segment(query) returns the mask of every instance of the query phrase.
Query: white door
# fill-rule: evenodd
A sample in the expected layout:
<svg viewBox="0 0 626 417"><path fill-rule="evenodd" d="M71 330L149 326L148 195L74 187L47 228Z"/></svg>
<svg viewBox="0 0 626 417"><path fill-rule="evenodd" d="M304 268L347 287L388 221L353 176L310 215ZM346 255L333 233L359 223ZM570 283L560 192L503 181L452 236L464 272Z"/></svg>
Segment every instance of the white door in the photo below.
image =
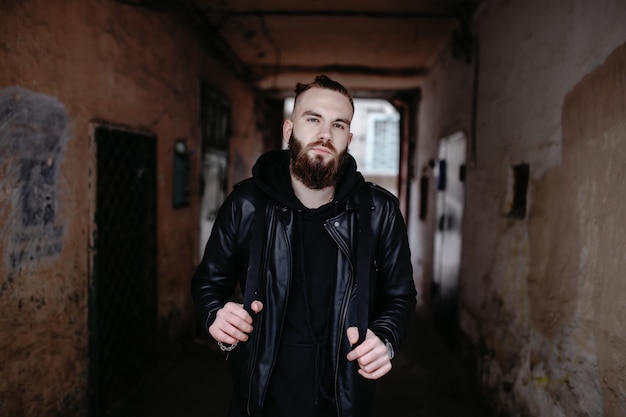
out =
<svg viewBox="0 0 626 417"><path fill-rule="evenodd" d="M440 140L439 148L438 163L435 169L437 181L437 200L436 204L437 224L435 235L434 260L434 292L435 304L440 303L444 306L449 303L455 303L461 257L461 240L464 194L465 157L466 153L466 138L463 133L459 132Z"/></svg>

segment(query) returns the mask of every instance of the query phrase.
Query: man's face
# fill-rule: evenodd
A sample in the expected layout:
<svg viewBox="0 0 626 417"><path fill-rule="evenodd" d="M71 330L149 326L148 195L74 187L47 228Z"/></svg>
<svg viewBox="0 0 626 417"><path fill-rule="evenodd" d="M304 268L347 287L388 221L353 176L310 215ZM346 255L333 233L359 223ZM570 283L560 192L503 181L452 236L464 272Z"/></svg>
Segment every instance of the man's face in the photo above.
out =
<svg viewBox="0 0 626 417"><path fill-rule="evenodd" d="M305 146L292 132L289 142L289 150L291 173L297 177L306 187L313 189L321 189L326 187L335 185L343 173L347 161L348 152L347 148L338 153L331 143L320 141L311 143ZM325 160L314 153L311 155L310 151L319 146L330 148L327 150L337 156L329 160Z"/></svg>
<svg viewBox="0 0 626 417"><path fill-rule="evenodd" d="M335 91L317 88L313 88L300 95L294 109L292 120L286 120L283 126L283 138L288 141L290 152L292 173L309 188L319 189L335 184L347 157L347 150L352 138L350 131L350 125L353 114L352 107L347 97Z"/></svg>

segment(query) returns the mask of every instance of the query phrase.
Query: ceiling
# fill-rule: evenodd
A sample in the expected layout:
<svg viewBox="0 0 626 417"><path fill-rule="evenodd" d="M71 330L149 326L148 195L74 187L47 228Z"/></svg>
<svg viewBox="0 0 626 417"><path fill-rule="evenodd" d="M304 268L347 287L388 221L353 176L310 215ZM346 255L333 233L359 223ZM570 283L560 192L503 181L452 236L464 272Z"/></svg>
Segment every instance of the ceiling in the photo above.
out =
<svg viewBox="0 0 626 417"><path fill-rule="evenodd" d="M323 73L343 83L353 92L393 91L417 88L435 64L447 43L454 38L453 49L462 58L465 51L471 51L470 18L480 0L228 0L190 0L185 3L202 23L207 41L218 48L230 62L238 75L253 82L259 89L284 96L291 94L297 82L306 82Z"/></svg>

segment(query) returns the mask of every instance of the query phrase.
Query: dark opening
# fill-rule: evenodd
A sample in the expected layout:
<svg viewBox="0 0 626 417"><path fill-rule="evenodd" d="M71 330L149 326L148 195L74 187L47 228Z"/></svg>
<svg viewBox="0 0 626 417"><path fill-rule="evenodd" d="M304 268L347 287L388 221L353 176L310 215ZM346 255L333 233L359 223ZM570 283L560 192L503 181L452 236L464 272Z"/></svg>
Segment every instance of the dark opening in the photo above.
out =
<svg viewBox="0 0 626 417"><path fill-rule="evenodd" d="M427 215L428 203L429 186L430 178L426 175L422 175L420 179L420 193L419 212L419 216L420 220L425 220Z"/></svg>
<svg viewBox="0 0 626 417"><path fill-rule="evenodd" d="M230 128L230 103L214 89L210 87L207 81L203 80L201 84L201 95L200 112L202 140L202 154L204 155L209 152L222 152L227 153L229 148Z"/></svg>
<svg viewBox="0 0 626 417"><path fill-rule="evenodd" d="M173 174L172 197L172 204L174 208L186 207L190 205L190 184L191 162L187 148L186 141L183 139L177 139L174 144L173 161Z"/></svg>
<svg viewBox="0 0 626 417"><path fill-rule="evenodd" d="M529 164L524 163L513 166L513 197L512 206L509 215L510 217L522 219L526 217L527 194L529 175Z"/></svg>
<svg viewBox="0 0 626 417"><path fill-rule="evenodd" d="M95 417L105 415L112 406L123 400L130 389L149 370L156 353L156 334L157 310L156 299L156 139L152 136L132 133L100 126L95 132L97 158L96 207L95 219L96 229L93 274L90 285L89 312L90 339L89 346L90 416Z"/></svg>
<svg viewBox="0 0 626 417"><path fill-rule="evenodd" d="M442 191L446 190L447 184L447 161L444 159L440 159L439 162L439 167L437 179L437 189L438 191Z"/></svg>

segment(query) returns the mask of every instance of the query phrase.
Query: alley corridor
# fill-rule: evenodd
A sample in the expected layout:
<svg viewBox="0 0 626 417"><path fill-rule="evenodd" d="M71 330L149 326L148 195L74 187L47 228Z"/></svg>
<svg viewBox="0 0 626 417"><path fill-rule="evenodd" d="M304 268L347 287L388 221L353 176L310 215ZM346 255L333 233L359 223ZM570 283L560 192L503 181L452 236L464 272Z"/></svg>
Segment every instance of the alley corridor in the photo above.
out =
<svg viewBox="0 0 626 417"><path fill-rule="evenodd" d="M384 377L378 386L374 417L487 417L491 415L481 403L476 388L448 349L426 313L417 312L413 318L408 338L399 351L390 374ZM107 413L106 417L226 417L231 382L222 353L210 345L194 342L182 347L176 355L164 360L153 373L130 394L130 398Z"/></svg>
<svg viewBox="0 0 626 417"><path fill-rule="evenodd" d="M221 206L235 185L249 177L263 154L285 147L297 86L324 74L347 88L354 99L382 102L372 106L356 106L350 120L349 152L364 157L356 166L364 177L396 195L405 224L414 283L421 300L433 310L416 313L407 339L397 350L392 371L379 381L373 417L626 417L626 0L343 0L0 0L0 417L226 417L232 383L222 351L196 333L190 284ZM456 312L450 316L439 307L452 296ZM224 260L244 272L243 254ZM245 247L245 233L226 237ZM316 255L310 263L317 268L330 258ZM244 210L236 210L238 226L244 226ZM295 255L305 244L286 248ZM457 333L462 342L448 343Z"/></svg>

